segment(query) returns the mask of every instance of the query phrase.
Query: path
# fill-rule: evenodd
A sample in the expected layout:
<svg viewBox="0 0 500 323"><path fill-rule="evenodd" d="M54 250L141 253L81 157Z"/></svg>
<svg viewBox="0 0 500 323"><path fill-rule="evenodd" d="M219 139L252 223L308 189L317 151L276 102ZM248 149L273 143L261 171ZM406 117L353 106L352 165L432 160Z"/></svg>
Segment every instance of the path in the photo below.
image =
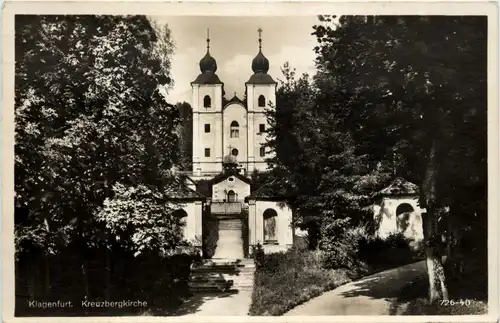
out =
<svg viewBox="0 0 500 323"><path fill-rule="evenodd" d="M347 284L325 293L320 296L316 297L284 314L288 316L305 316L318 315L322 316L339 315L390 315L391 300L398 296L401 289L410 282L420 277L426 273L425 261L416 263L384 271Z"/></svg>
<svg viewBox="0 0 500 323"><path fill-rule="evenodd" d="M238 291L233 293L217 294L196 295L192 297L184 304L181 307L174 315L186 317L193 316L247 316L250 307L252 291L246 290L243 291Z"/></svg>

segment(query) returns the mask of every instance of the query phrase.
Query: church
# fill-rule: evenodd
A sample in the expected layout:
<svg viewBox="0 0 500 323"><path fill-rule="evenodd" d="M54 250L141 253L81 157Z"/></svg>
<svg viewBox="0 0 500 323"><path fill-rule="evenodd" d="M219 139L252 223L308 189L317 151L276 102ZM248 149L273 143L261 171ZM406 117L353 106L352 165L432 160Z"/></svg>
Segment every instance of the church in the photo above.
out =
<svg viewBox="0 0 500 323"><path fill-rule="evenodd" d="M191 106L193 115L192 170L186 174L182 189L175 194L180 207L178 213L185 221L184 235L186 240L199 245L210 243L214 244L214 253L206 256L218 259L241 259L249 256L253 245L261 244L266 253L286 250L293 245L294 231L292 224L292 210L287 206L283 197L276 196L264 185L256 189L251 180L251 174L256 171L262 173L267 171L266 159L273 155L263 146L266 141L268 124L265 111L275 106L276 88L277 84L268 72L269 62L262 52L261 28L259 30L259 46L257 54L251 63L252 73L245 84L246 94L245 99L241 99L236 96L229 100L224 99L224 84L217 75L217 61L210 53L210 39L207 34L207 52L199 62L200 74L191 82L192 92Z"/></svg>
<svg viewBox="0 0 500 323"><path fill-rule="evenodd" d="M252 181L252 172L266 173L268 167L266 159L273 156L265 147L268 125L266 112L275 108L277 84L268 72L269 62L262 52L261 28L259 31L259 46L257 54L251 63L252 73L245 84L246 93L245 100L235 96L229 100L224 99L224 84L217 75L217 61L210 53L210 40L207 36L207 52L199 63L200 73L191 84L193 121L192 170L185 173L185 180L172 195L180 208L176 214L185 221L184 238L202 249L205 257L215 259L234 260L249 257L253 246L261 244L265 253L284 251L292 247L296 238L306 233L293 225L293 212L286 202L286 196L279 196L271 183L256 185ZM418 206L418 187L398 177L389 187L373 194L373 217L378 226L377 234L383 238L398 232L417 242L423 240L422 225L422 215L426 211ZM207 252L207 245L213 248Z"/></svg>

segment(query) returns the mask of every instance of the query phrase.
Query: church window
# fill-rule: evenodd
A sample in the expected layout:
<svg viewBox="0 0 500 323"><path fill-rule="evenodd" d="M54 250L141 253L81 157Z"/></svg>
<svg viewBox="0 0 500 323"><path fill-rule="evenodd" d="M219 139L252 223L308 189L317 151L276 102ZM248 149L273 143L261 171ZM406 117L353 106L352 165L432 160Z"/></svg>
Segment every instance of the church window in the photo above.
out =
<svg viewBox="0 0 500 323"><path fill-rule="evenodd" d="M239 151L237 150L239 149L234 148L233 150L232 148L231 154L234 156L238 156Z"/></svg>
<svg viewBox="0 0 500 323"><path fill-rule="evenodd" d="M211 107L211 100L210 96L206 95L203 100L203 104L205 108L207 108Z"/></svg>
<svg viewBox="0 0 500 323"><path fill-rule="evenodd" d="M233 138L239 138L239 125L237 121L233 121L230 126L230 137Z"/></svg>
<svg viewBox="0 0 500 323"><path fill-rule="evenodd" d="M261 94L258 98L258 106L260 107L264 107L266 106L265 101L265 97L262 95Z"/></svg>
<svg viewBox="0 0 500 323"><path fill-rule="evenodd" d="M274 209L266 209L263 214L264 222L264 243L277 243L276 225L277 213Z"/></svg>
<svg viewBox="0 0 500 323"><path fill-rule="evenodd" d="M227 194L227 198L228 202L236 202L237 200L237 195L233 190L229 190Z"/></svg>
<svg viewBox="0 0 500 323"><path fill-rule="evenodd" d="M265 131L265 124L259 124L259 133L264 133Z"/></svg>
<svg viewBox="0 0 500 323"><path fill-rule="evenodd" d="M210 124L205 124L204 127L205 129L205 133L210 133Z"/></svg>
<svg viewBox="0 0 500 323"><path fill-rule="evenodd" d="M210 157L210 148L205 148L205 157Z"/></svg>
<svg viewBox="0 0 500 323"><path fill-rule="evenodd" d="M260 150L260 156L263 157L265 156L265 147L261 147Z"/></svg>

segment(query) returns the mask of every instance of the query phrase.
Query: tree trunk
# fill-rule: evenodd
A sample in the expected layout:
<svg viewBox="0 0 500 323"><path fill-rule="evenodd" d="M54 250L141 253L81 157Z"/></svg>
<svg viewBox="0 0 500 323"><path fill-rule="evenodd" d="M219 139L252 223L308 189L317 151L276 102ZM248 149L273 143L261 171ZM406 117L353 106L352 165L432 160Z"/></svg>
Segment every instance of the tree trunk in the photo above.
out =
<svg viewBox="0 0 500 323"><path fill-rule="evenodd" d="M442 243L438 227L438 210L436 200L437 172L437 144L435 139L433 139L428 161L422 186L422 195L427 212L423 216L423 225L424 237L426 244L426 261L429 285L429 301L432 303L440 299L447 300L449 299L445 275L442 261L440 244Z"/></svg>

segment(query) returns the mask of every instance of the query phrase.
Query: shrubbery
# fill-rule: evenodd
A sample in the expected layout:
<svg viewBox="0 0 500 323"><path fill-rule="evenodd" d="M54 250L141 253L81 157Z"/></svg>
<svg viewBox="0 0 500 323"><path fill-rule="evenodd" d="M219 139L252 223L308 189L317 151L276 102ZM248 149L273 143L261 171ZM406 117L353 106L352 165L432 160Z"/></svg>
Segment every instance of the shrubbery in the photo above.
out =
<svg viewBox="0 0 500 323"><path fill-rule="evenodd" d="M50 312L50 316L62 316L71 315L86 316L115 315L119 316L140 314L165 315L182 303L182 300L190 295L188 285L191 263L200 260L199 254L178 254L165 257L152 252L146 252L136 257L129 251L122 248L115 248L112 253L103 248L82 248L76 245L71 245L57 255L45 255L41 249L31 249L22 254L16 263L16 301L15 312L17 316L47 316L47 310L28 307L28 300L53 301L61 300L72 301L74 308L58 308ZM101 308L87 308L80 305L83 300L100 301L140 300L147 303L147 307Z"/></svg>
<svg viewBox="0 0 500 323"><path fill-rule="evenodd" d="M285 252L269 254L264 254L262 246L258 245L253 248L253 252L256 268L250 315L281 315L296 306L331 289L350 281L347 271L342 269L336 270L323 268L319 252L295 248Z"/></svg>
<svg viewBox="0 0 500 323"><path fill-rule="evenodd" d="M342 268L349 269L355 275L365 274L368 272L373 272L407 264L420 259L421 255L420 250L413 250L410 245L412 241L399 233L392 234L385 238L381 238L375 235L368 233L363 227L353 228L348 227L349 219L324 219L321 228L321 235L320 246L322 263L325 268Z"/></svg>

